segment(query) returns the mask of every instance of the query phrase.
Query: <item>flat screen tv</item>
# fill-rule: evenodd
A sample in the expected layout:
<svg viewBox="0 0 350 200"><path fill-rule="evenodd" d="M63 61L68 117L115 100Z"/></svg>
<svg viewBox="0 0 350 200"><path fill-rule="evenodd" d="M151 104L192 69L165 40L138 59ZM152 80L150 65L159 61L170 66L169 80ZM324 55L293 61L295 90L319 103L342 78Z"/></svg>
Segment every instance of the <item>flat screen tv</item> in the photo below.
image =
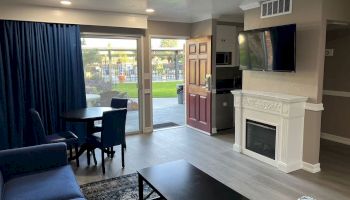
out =
<svg viewBox="0 0 350 200"><path fill-rule="evenodd" d="M274 71L286 72L287 71L295 71L296 59L295 53L296 45L296 27L295 23L290 25L286 25L274 27L252 30L240 32L238 38L239 42L240 56L240 69L243 70Z"/></svg>

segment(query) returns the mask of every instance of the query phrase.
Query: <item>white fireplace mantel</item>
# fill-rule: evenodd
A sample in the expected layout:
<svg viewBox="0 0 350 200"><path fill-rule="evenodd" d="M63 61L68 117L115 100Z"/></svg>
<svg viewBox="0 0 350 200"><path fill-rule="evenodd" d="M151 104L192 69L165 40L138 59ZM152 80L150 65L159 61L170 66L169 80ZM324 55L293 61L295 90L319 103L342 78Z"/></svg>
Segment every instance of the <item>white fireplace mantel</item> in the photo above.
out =
<svg viewBox="0 0 350 200"><path fill-rule="evenodd" d="M235 116L235 139L234 150L242 153L274 166L284 172L288 173L295 170L301 169L303 164L302 160L303 148L304 120L307 97L296 96L284 94L266 92L241 90L231 91L234 96ZM248 119L277 127L276 128L276 133L275 160L256 153L245 148L246 132L246 120Z"/></svg>

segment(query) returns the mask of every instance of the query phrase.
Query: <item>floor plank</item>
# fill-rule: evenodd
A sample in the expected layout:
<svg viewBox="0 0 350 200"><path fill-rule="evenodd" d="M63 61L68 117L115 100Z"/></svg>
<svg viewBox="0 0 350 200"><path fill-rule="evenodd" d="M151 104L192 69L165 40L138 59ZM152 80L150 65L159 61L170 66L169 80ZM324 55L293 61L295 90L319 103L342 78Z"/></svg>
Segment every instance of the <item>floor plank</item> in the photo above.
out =
<svg viewBox="0 0 350 200"><path fill-rule="evenodd" d="M285 199L296 199L303 195L310 195L318 199L350 199L350 147L336 143L322 140L320 160L322 172L314 174L300 170L287 174L281 172L275 168L259 161L233 151L232 146L234 142L234 135L225 133L214 136L208 136L186 127L181 127L170 129L157 131L151 134L143 134L127 136L127 149L125 153L126 165L124 169L121 168L120 151L118 146L114 160L107 159L106 164L106 175L102 175L100 152L96 151L97 155L98 165L88 167L86 163L86 154L80 158L81 167L77 169L73 161L72 165L78 181L82 184L136 172L136 170L150 166L175 160L183 159L188 161L200 169L237 191L251 199L274 199L278 200Z"/></svg>

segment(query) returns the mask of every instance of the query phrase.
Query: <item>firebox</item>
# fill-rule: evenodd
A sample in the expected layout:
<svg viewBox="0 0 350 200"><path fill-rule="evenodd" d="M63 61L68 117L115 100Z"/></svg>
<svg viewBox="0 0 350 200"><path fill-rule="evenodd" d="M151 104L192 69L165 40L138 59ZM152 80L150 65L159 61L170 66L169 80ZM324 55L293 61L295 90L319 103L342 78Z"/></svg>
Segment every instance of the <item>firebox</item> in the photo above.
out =
<svg viewBox="0 0 350 200"><path fill-rule="evenodd" d="M246 149L275 160L276 142L276 126L274 126L246 119Z"/></svg>

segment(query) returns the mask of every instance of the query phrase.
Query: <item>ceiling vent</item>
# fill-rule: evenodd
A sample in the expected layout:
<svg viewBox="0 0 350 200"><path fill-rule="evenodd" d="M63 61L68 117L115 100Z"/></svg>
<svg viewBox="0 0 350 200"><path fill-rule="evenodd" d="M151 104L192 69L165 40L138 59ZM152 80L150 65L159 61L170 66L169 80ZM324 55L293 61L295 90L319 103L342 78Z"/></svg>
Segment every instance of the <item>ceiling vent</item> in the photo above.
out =
<svg viewBox="0 0 350 200"><path fill-rule="evenodd" d="M284 15L292 13L292 0L269 0L261 2L261 18L266 18L276 16Z"/></svg>

